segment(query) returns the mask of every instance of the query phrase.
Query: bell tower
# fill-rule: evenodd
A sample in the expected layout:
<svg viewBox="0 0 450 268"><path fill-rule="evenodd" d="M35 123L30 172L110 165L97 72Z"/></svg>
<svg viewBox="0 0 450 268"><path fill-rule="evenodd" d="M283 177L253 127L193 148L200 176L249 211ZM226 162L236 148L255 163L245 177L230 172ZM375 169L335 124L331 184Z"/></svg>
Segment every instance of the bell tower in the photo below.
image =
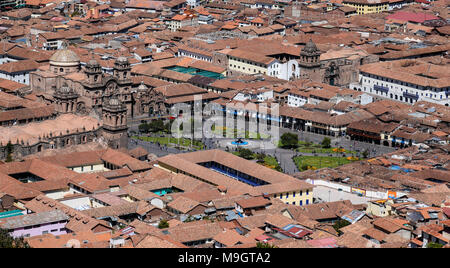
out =
<svg viewBox="0 0 450 268"><path fill-rule="evenodd" d="M122 57L118 57L114 64L113 75L118 79L119 83L126 83L130 80L131 74L131 69L130 64L127 58L120 56Z"/></svg>
<svg viewBox="0 0 450 268"><path fill-rule="evenodd" d="M85 67L85 71L87 78L87 83L91 84L92 85L101 83L102 73L102 69L100 65L95 59L91 59L86 65Z"/></svg>
<svg viewBox="0 0 450 268"><path fill-rule="evenodd" d="M108 142L108 146L114 149L124 148L128 148L128 136L127 132L128 128L127 123L127 108L115 95L110 97L110 98L102 107L103 131L103 136Z"/></svg>
<svg viewBox="0 0 450 268"><path fill-rule="evenodd" d="M321 68L320 57L321 53L318 49L314 42L310 39L300 53L300 58L299 62L300 70L300 76L305 79L309 78L314 81L321 82L320 75L320 66Z"/></svg>
<svg viewBox="0 0 450 268"><path fill-rule="evenodd" d="M64 83L61 88L60 88L56 90L55 91L53 95L55 102L56 107L55 108L57 112L62 113L73 113L76 111L76 107L78 96L78 94L71 88L65 83Z"/></svg>

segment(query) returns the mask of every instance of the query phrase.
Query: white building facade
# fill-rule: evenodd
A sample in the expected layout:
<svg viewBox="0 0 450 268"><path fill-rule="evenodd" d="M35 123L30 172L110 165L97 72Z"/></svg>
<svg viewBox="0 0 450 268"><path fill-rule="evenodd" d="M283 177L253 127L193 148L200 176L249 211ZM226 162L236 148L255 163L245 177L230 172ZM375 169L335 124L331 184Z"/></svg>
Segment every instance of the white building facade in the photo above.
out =
<svg viewBox="0 0 450 268"><path fill-rule="evenodd" d="M424 86L409 82L389 78L379 75L362 72L359 73L359 83L351 83L349 88L385 98L407 103L412 104L418 101L426 101L443 105L449 106L450 102L449 96L450 92L450 85L438 88L431 86Z"/></svg>

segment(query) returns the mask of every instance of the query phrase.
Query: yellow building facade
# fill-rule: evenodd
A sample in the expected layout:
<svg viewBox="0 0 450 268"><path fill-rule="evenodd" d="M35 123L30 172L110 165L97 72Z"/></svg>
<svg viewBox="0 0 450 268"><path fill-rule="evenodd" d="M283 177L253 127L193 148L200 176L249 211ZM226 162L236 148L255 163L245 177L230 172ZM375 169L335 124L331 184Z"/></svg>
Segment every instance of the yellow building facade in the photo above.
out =
<svg viewBox="0 0 450 268"><path fill-rule="evenodd" d="M313 202L313 188L310 189L298 190L289 191L289 192L278 193L271 195L271 198L276 198L280 199L284 203L298 206L302 206L310 204L314 203Z"/></svg>
<svg viewBox="0 0 450 268"><path fill-rule="evenodd" d="M268 69L266 65L261 63L258 63L243 59L241 59L234 57L230 57L228 63L228 69L238 71L247 74L259 74L257 73L266 74L267 76L267 71Z"/></svg>
<svg viewBox="0 0 450 268"><path fill-rule="evenodd" d="M389 1L385 0L373 0L375 1L367 0L345 0L344 2L343 0L343 5L355 8L358 15L375 13L379 13L383 12L388 11L389 5Z"/></svg>

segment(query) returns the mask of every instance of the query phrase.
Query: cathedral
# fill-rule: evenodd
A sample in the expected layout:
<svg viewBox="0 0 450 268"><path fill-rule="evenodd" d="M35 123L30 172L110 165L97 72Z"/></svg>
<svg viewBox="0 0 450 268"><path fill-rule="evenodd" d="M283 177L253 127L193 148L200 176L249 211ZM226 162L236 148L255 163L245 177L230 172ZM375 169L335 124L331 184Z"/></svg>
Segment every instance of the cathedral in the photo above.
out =
<svg viewBox="0 0 450 268"><path fill-rule="evenodd" d="M62 113L74 113L88 115L96 115L100 118L102 114L102 107L108 104L110 97L115 96L126 108L128 117L133 117L141 115L147 115L149 110L149 90L143 85L136 90L132 88L131 72L131 68L127 58L123 57L116 58L113 69L113 74L104 73L101 66L95 59L91 59L82 69L80 60L76 53L67 48L63 48L55 52L50 59L50 64L42 67L37 71L30 73L30 86L33 93L42 101L49 104L56 104ZM70 95L60 93L61 88L69 88L71 93Z"/></svg>
<svg viewBox="0 0 450 268"><path fill-rule="evenodd" d="M131 117L149 114L149 90L143 83L136 89L132 89L131 68L127 58L119 56L114 64L113 74L102 73L102 68L96 60L92 59L82 69L78 55L65 47L55 52L50 59L50 64L30 74L30 83L31 89L42 102L54 105L57 114L74 114L82 116L90 116L102 122L101 135L107 142L110 148L126 148L128 143L127 126L127 119Z"/></svg>

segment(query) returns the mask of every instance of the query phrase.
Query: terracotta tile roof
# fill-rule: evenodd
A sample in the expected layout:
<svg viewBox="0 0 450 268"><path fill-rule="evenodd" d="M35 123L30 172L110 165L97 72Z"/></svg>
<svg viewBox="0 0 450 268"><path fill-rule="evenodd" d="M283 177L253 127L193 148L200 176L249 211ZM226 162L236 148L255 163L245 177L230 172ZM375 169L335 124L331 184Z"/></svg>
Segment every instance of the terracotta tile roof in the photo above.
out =
<svg viewBox="0 0 450 268"><path fill-rule="evenodd" d="M401 229L408 229L408 227L406 227L403 225L408 223L408 221L398 221L397 219L385 218L379 218L373 222L373 225L378 228L383 230L387 233L394 233Z"/></svg>
<svg viewBox="0 0 450 268"><path fill-rule="evenodd" d="M429 20L439 20L440 18L435 16L431 14L423 13L419 13L404 11L398 11L393 14L387 16L386 19L396 19L400 20L409 21L416 23L422 23Z"/></svg>
<svg viewBox="0 0 450 268"><path fill-rule="evenodd" d="M343 200L345 201L340 201L323 203L306 205L301 207L296 206L292 206L288 208L289 213L296 219L300 217L305 216L310 219L315 220L320 220L337 218L346 214L353 211L353 206L349 200Z"/></svg>
<svg viewBox="0 0 450 268"><path fill-rule="evenodd" d="M174 227L170 227L166 229L168 234L167 235L176 241L183 243L185 243L202 240L211 239L218 234L223 230L217 222L212 223L208 222L196 221L193 225L187 224L182 224Z"/></svg>
<svg viewBox="0 0 450 268"><path fill-rule="evenodd" d="M119 206L123 204L127 204L130 202L128 202L123 199L122 199L111 193L98 193L90 196L92 199L100 201L108 206Z"/></svg>
<svg viewBox="0 0 450 268"><path fill-rule="evenodd" d="M337 240L337 244L339 247L350 248L363 248L372 247L372 243L368 240L362 237L362 235L355 235L352 233L344 233L344 234L338 237Z"/></svg>
<svg viewBox="0 0 450 268"><path fill-rule="evenodd" d="M234 230L224 230L223 232L219 233L213 237L213 241L214 240L226 246L226 247L230 247L238 244L255 243L256 245L256 240L255 240L251 238L240 235L237 231L233 229Z"/></svg>
<svg viewBox="0 0 450 268"><path fill-rule="evenodd" d="M387 235L387 234L377 229L373 228L368 228L370 229L365 230L363 234L368 236L376 240L381 242L384 241L384 240Z"/></svg>
<svg viewBox="0 0 450 268"><path fill-rule="evenodd" d="M0 72L11 74L11 73L22 72L26 72L33 71L38 69L39 65L36 61L32 60L22 60L20 61L4 63L0 65Z"/></svg>
<svg viewBox="0 0 450 268"><path fill-rule="evenodd" d="M235 202L237 204L244 209L249 209L254 208L265 207L271 204L270 200L266 199L261 196L257 197L256 197L245 199L241 199Z"/></svg>
<svg viewBox="0 0 450 268"><path fill-rule="evenodd" d="M265 219L265 223L278 228L281 229L285 227L290 224L296 224L296 221L282 215L276 215L272 214L274 215L270 215Z"/></svg>
<svg viewBox="0 0 450 268"><path fill-rule="evenodd" d="M271 216L269 214L263 213L264 214L260 214L246 217L242 218L239 218L236 220L240 226L248 230L251 230L255 228L264 228L265 226L266 220L268 216Z"/></svg>
<svg viewBox="0 0 450 268"><path fill-rule="evenodd" d="M14 121L17 120L17 121L33 119L46 118L56 115L56 113L55 109L53 105L44 106L40 105L37 107L23 108L0 112L0 122Z"/></svg>
<svg viewBox="0 0 450 268"><path fill-rule="evenodd" d="M3 91L8 92L17 92L17 91L26 87L29 87L25 84L19 83L8 79L0 78L0 87Z"/></svg>
<svg viewBox="0 0 450 268"><path fill-rule="evenodd" d="M196 201L183 196L179 196L178 198L167 204L167 207L175 210L178 211L183 214L189 214L190 211L196 208L197 208L197 206L201 205L200 203Z"/></svg>
<svg viewBox="0 0 450 268"><path fill-rule="evenodd" d="M108 206L89 209L81 211L84 214L90 217L97 218L101 218L114 216L117 217L129 215L134 214L144 215L148 211L154 208L153 206L144 201L134 202L129 202L125 201L120 204Z"/></svg>
<svg viewBox="0 0 450 268"><path fill-rule="evenodd" d="M137 158L145 156L145 157L149 154L147 150L140 146L137 147L131 150L129 150L129 153L132 157Z"/></svg>
<svg viewBox="0 0 450 268"><path fill-rule="evenodd" d="M226 54L229 56L247 60L258 63L261 63L267 65L276 60L275 58L269 57L266 56L255 52L251 52L246 50L240 49L233 49Z"/></svg>
<svg viewBox="0 0 450 268"><path fill-rule="evenodd" d="M100 123L94 118L87 116L80 116L73 114L62 114L55 118L55 119L29 123L25 125L18 125L6 128L2 127L2 137L0 137L0 142L5 145L9 141L14 142L18 139L20 143L22 139L26 145L27 141L31 146L39 141L39 137L43 138L51 133L54 136L62 135L62 133L66 134L67 132L72 133L82 130L84 128L88 130L97 129ZM40 112L45 112L45 108L44 110ZM50 110L50 107L46 108Z"/></svg>
<svg viewBox="0 0 450 268"><path fill-rule="evenodd" d="M28 200L33 198L42 194L42 192L38 191L26 186L25 184L21 183L10 177L8 177L8 183L4 182L0 184L0 191L4 193L14 197L17 200ZM5 179L5 175L1 174L0 177L3 181ZM14 180L16 182L14 182L10 180Z"/></svg>
<svg viewBox="0 0 450 268"><path fill-rule="evenodd" d="M67 168L74 167L103 164L101 156L102 151L86 151L82 152L76 152L65 154L58 154L54 156L40 157L39 159L43 161L59 165Z"/></svg>
<svg viewBox="0 0 450 268"><path fill-rule="evenodd" d="M32 200L26 203L25 207L30 210L37 213L39 212L55 210L60 210L68 215L70 218L69 222L66 226L66 228L74 232L92 231L96 227L100 225L107 229L111 229L108 223L85 216L83 213L61 203L55 200L49 198L43 195L39 195Z"/></svg>
<svg viewBox="0 0 450 268"><path fill-rule="evenodd" d="M111 233L107 232L108 233L95 233L91 231L81 231L83 232L70 233L56 236L52 234L48 234L26 238L26 240L32 248L62 248L66 247L71 243L68 243L70 240L75 239L79 241L85 241L88 243L104 242L108 242L109 247L109 240L111 237Z"/></svg>
<svg viewBox="0 0 450 268"><path fill-rule="evenodd" d="M135 247L136 248L187 248L186 246L178 242L171 239L167 236L146 235L145 238L140 241Z"/></svg>
<svg viewBox="0 0 450 268"><path fill-rule="evenodd" d="M112 164L119 167L123 167L127 166L132 172L139 172L147 170L148 170L152 167L147 162L141 161L132 157L129 155L116 150L111 149L107 149L101 156L102 160Z"/></svg>
<svg viewBox="0 0 450 268"><path fill-rule="evenodd" d="M117 180L111 181L113 180L109 180L102 176L98 174L94 173L83 173L75 176L69 179L69 183L86 191L90 193L94 193L107 190L112 186L118 186L117 184Z"/></svg>
<svg viewBox="0 0 450 268"><path fill-rule="evenodd" d="M53 181L57 181L73 177L77 175L77 173L66 169L52 163L45 162L41 160L37 159L27 160L20 162L11 162L0 165L0 172L4 174L8 174L10 175L22 173L30 173L35 175L45 180Z"/></svg>

